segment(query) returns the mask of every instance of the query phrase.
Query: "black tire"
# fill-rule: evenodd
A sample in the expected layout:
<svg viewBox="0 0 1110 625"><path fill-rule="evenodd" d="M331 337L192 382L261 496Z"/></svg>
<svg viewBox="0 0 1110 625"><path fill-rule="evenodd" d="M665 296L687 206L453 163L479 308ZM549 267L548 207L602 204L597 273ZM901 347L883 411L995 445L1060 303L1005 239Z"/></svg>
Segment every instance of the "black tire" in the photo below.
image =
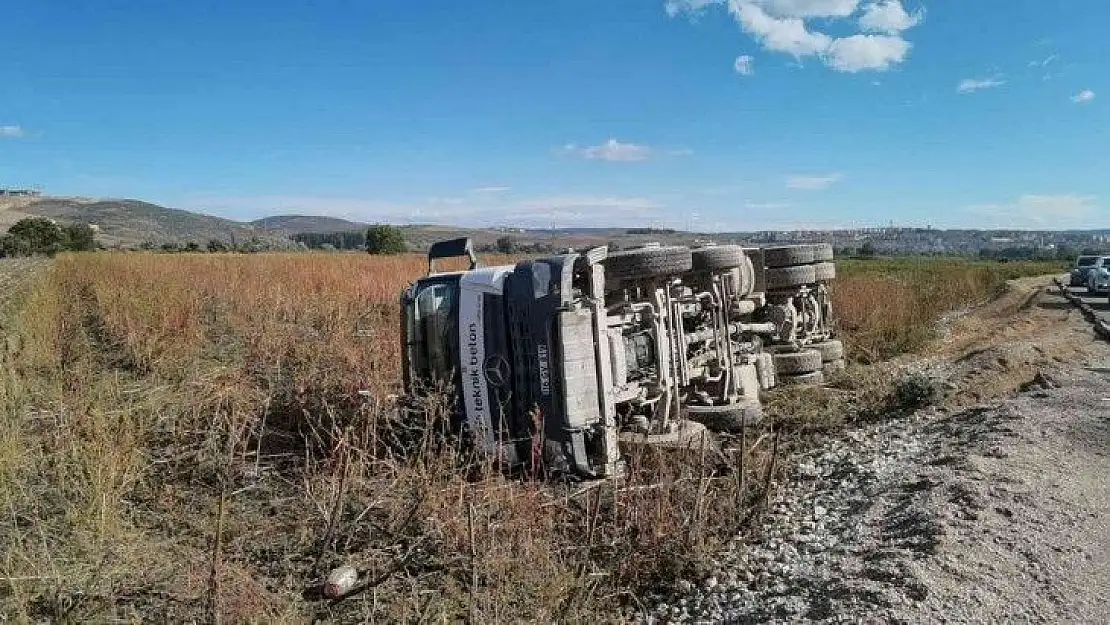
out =
<svg viewBox="0 0 1110 625"><path fill-rule="evenodd" d="M807 349L802 351L773 354L774 365L776 374L780 378L784 375L804 374L821 370L822 361L820 351Z"/></svg>
<svg viewBox="0 0 1110 625"><path fill-rule="evenodd" d="M844 358L844 348L843 343L839 340L830 340L824 342L808 345L807 349L815 350L820 353L822 361L826 363L832 361L839 360Z"/></svg>
<svg viewBox="0 0 1110 625"><path fill-rule="evenodd" d="M834 263L830 262L820 262L813 265L815 274L815 282L827 282L835 279L836 275L836 267Z"/></svg>
<svg viewBox="0 0 1110 625"><path fill-rule="evenodd" d="M792 375L782 375L778 377L778 386L784 386L817 385L824 383L825 379L822 371L814 371L814 372Z"/></svg>
<svg viewBox="0 0 1110 625"><path fill-rule="evenodd" d="M823 363L822 371L826 376L846 370L847 365L845 359L837 359Z"/></svg>
<svg viewBox="0 0 1110 625"><path fill-rule="evenodd" d="M720 246L708 246L691 250L692 262L694 271L711 271L716 272L741 267L747 258L742 247L735 245L722 245Z"/></svg>
<svg viewBox="0 0 1110 625"><path fill-rule="evenodd" d="M706 426L691 420L685 419L676 424L676 431L660 434L646 434L634 432L624 432L618 435L618 442L625 447L649 446L664 449L686 449L699 450L704 447L708 450L716 450L716 444Z"/></svg>
<svg viewBox="0 0 1110 625"><path fill-rule="evenodd" d="M661 247L647 248L617 252L610 255L603 261L607 278L626 279L641 279L670 276L688 272L692 267L692 258L690 249L682 246Z"/></svg>
<svg viewBox="0 0 1110 625"><path fill-rule="evenodd" d="M796 245L792 246L773 247L763 249L763 261L766 268L777 268L809 264L814 262L814 250L813 246L807 245Z"/></svg>
<svg viewBox="0 0 1110 625"><path fill-rule="evenodd" d="M736 403L720 405L692 405L686 407L687 418L704 425L710 430L716 432L737 432L746 426L755 426L763 420L763 407L757 399L741 398Z"/></svg>
<svg viewBox="0 0 1110 625"><path fill-rule="evenodd" d="M814 262L826 262L834 260L834 253L832 245L828 243L812 244L814 251Z"/></svg>
<svg viewBox="0 0 1110 625"><path fill-rule="evenodd" d="M816 282L816 273L813 265L801 265L766 269L765 274L766 290L773 290L790 289L814 283Z"/></svg>

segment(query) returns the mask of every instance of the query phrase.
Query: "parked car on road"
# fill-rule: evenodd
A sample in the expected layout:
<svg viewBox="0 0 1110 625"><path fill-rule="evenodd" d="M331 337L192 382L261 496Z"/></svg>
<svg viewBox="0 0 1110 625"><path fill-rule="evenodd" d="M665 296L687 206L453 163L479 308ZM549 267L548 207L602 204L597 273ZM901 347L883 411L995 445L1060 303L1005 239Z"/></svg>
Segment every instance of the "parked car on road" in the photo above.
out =
<svg viewBox="0 0 1110 625"><path fill-rule="evenodd" d="M1071 287L1087 286L1087 274L1090 268L1095 264L1099 257L1096 255L1082 255L1077 258L1075 265L1070 273L1070 278L1069 282Z"/></svg>
<svg viewBox="0 0 1110 625"><path fill-rule="evenodd" d="M1105 291L1110 291L1110 256L1101 256L1095 259L1095 263L1087 269L1087 289L1088 293L1097 293Z"/></svg>

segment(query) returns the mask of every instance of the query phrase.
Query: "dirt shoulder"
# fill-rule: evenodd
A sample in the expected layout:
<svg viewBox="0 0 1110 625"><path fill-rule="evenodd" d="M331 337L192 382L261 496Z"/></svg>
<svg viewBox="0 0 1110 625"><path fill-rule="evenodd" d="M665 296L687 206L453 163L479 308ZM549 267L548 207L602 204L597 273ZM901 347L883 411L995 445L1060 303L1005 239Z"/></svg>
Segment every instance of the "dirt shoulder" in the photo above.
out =
<svg viewBox="0 0 1110 625"><path fill-rule="evenodd" d="M924 371L948 389L943 403L911 415L853 427L795 458L766 518L762 537L735 543L719 557L717 573L678 596L660 600L653 615L657 620L755 622L1110 622L1110 345L1096 340L1089 326L1059 298L1045 293L1046 280L1017 281L1007 296L951 324L948 334L927 357L901 363L906 369Z"/></svg>

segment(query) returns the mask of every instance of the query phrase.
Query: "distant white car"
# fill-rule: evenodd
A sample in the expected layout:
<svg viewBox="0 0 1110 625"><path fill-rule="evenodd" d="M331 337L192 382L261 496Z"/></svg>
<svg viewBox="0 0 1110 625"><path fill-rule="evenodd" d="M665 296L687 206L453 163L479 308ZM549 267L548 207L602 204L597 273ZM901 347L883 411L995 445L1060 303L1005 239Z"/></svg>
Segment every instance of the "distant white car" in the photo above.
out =
<svg viewBox="0 0 1110 625"><path fill-rule="evenodd" d="M1088 293L1097 293L1106 291L1110 291L1110 256L1100 256L1095 261L1088 269L1087 274L1087 289Z"/></svg>

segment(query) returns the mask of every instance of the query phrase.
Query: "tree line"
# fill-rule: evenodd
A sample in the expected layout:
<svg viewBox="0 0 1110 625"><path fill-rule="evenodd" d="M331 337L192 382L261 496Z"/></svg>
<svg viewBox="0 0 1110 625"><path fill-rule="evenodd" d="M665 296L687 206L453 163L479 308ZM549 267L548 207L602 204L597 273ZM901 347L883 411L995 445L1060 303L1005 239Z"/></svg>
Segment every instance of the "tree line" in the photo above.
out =
<svg viewBox="0 0 1110 625"><path fill-rule="evenodd" d="M99 249L95 237L95 230L89 225L80 223L61 225L49 219L38 217L27 217L12 225L5 234L0 234L0 257L13 257L43 255L51 256L64 251L95 251ZM332 250L364 250L372 254L393 254L406 252L408 248L402 230L392 226L378 224L361 231L326 233L299 233L290 238L303 249ZM193 241L179 243L171 242L158 243L145 241L138 247L145 251L158 251L170 253L215 253L238 252L247 253L269 251L274 246L258 238L253 238L245 243L229 244L215 238L204 244Z"/></svg>
<svg viewBox="0 0 1110 625"><path fill-rule="evenodd" d="M298 233L291 236L292 240L310 249L325 250L364 250L371 254L395 254L409 251L403 233L398 227L382 224L375 224L364 230L332 232L326 233L312 232Z"/></svg>

